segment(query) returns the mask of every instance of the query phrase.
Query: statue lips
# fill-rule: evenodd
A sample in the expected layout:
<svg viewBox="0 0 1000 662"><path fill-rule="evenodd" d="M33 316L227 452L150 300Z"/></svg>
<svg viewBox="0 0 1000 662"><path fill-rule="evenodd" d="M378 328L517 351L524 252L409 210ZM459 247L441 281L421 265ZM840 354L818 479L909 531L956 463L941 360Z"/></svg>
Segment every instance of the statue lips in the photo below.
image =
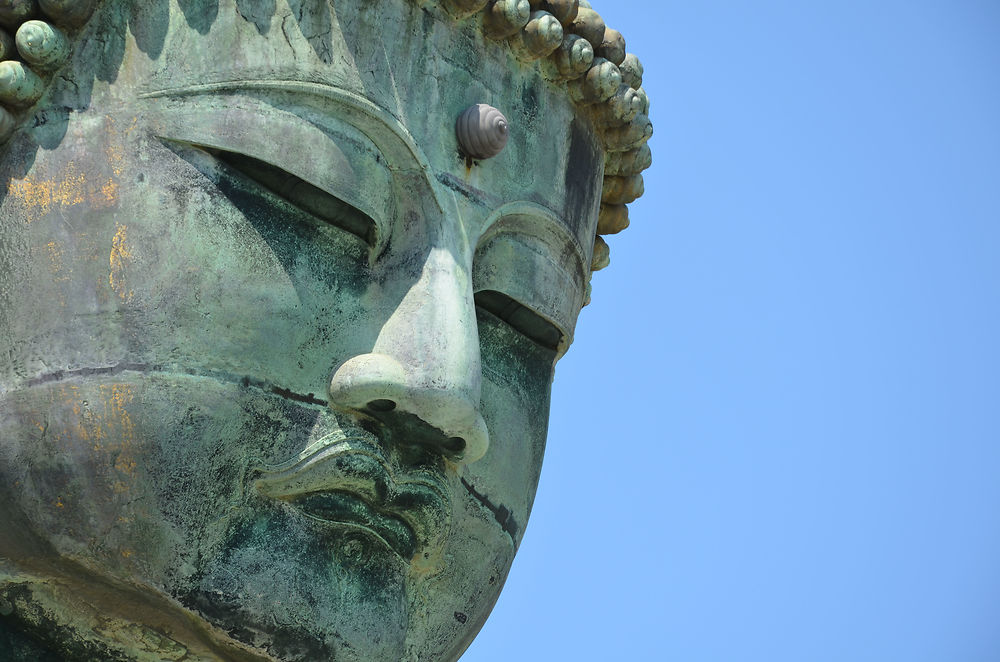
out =
<svg viewBox="0 0 1000 662"><path fill-rule="evenodd" d="M363 528L376 535L407 563L420 549L432 546L445 536L450 522L451 505L443 475L431 469L406 470L394 468L377 444L364 438L333 435L319 440L285 463L264 467L254 486L265 496L286 501L312 518Z"/></svg>

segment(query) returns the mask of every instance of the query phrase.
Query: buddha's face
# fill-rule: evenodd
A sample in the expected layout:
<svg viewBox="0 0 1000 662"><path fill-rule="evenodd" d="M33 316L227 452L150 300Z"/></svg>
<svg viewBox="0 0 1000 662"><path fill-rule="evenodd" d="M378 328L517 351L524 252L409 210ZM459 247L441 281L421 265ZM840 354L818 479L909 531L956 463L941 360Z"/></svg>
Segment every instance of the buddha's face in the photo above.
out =
<svg viewBox="0 0 1000 662"><path fill-rule="evenodd" d="M25 628L38 604L70 623L68 640L95 640L113 650L187 650L192 659L454 659L468 646L498 596L529 514L543 455L553 366L569 343L586 284L600 178L599 150L565 98L478 31L406 2L211 1L102 6L77 45L73 60L26 128L3 149L0 218L0 552L4 594ZM455 117L473 102L495 105L510 119L511 139L505 151L492 160L470 164L457 152Z"/></svg>

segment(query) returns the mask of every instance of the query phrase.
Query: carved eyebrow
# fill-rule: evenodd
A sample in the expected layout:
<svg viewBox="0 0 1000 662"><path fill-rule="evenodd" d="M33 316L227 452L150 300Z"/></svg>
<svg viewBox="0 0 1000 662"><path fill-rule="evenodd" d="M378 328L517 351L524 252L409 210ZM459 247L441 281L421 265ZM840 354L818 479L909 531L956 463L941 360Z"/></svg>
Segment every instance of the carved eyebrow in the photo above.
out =
<svg viewBox="0 0 1000 662"><path fill-rule="evenodd" d="M564 259L571 261L581 277L588 278L590 273L589 261L583 248L567 221L548 208L534 202L521 200L508 202L495 207L485 223L486 229L479 241L480 246L484 245L499 233L509 231L542 239L559 247L558 254ZM540 228L545 228L546 232L540 233Z"/></svg>
<svg viewBox="0 0 1000 662"><path fill-rule="evenodd" d="M321 83L298 80L247 79L237 82L224 82L193 84L147 91L138 95L140 99L160 100L225 95L255 96L257 100L271 102L278 96L293 95L300 101L311 99L323 105L333 103L341 112L341 118L371 139L392 169L410 169L423 172L433 172L430 162L406 127L391 112L351 91ZM442 202L435 194L435 201L442 210Z"/></svg>

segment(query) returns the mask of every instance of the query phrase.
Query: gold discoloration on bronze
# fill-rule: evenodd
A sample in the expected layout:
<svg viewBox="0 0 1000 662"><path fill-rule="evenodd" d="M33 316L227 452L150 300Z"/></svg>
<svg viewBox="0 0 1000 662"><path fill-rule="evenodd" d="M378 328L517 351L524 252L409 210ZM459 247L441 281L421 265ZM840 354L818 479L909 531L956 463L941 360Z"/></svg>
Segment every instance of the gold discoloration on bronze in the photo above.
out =
<svg viewBox="0 0 1000 662"><path fill-rule="evenodd" d="M111 407L109 422L113 422L117 428L115 437L119 442L118 454L115 461L114 468L131 482L136 478L135 437L133 424L127 408L134 398L133 387L128 384L113 384L109 386L100 386L102 393ZM114 486L115 493L120 493L129 490L129 484L122 481L115 481Z"/></svg>
<svg viewBox="0 0 1000 662"><path fill-rule="evenodd" d="M72 207L86 203L88 208L97 209L105 209L115 205L118 195L118 182L113 178L96 177L79 168L74 162L68 162L59 179L40 178L30 175L22 179L11 179L7 185L7 196L20 200L25 208L24 218L27 223L34 222L56 210L64 211Z"/></svg>
<svg viewBox="0 0 1000 662"><path fill-rule="evenodd" d="M130 247L127 242L128 225L118 224L112 240L112 246L109 257L109 283L112 289L118 296L122 303L130 303L134 296L134 291L125 286L125 273L127 266L134 258Z"/></svg>
<svg viewBox="0 0 1000 662"><path fill-rule="evenodd" d="M101 410L96 409L87 401L80 398L76 386L68 386L63 393L76 419L70 436L88 443L93 451L103 454L117 473L117 479L111 484L115 493L127 492L137 477L136 439L135 427L128 410L134 398L133 385L124 383L99 385L99 402Z"/></svg>

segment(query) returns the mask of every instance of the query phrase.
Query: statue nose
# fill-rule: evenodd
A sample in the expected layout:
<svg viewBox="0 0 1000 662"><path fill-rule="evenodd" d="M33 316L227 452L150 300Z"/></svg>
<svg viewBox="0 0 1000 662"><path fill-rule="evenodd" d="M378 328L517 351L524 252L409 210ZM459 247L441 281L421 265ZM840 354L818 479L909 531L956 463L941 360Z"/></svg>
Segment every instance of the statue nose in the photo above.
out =
<svg viewBox="0 0 1000 662"><path fill-rule="evenodd" d="M335 370L330 386L331 403L334 407L360 412L379 420L391 429L392 437L406 443L426 446L455 461L471 463L485 455L489 440L487 426L479 411L482 378L475 310L470 284L459 276L462 272L447 251L431 251L419 281L410 288L383 327L372 351L349 359Z"/></svg>

